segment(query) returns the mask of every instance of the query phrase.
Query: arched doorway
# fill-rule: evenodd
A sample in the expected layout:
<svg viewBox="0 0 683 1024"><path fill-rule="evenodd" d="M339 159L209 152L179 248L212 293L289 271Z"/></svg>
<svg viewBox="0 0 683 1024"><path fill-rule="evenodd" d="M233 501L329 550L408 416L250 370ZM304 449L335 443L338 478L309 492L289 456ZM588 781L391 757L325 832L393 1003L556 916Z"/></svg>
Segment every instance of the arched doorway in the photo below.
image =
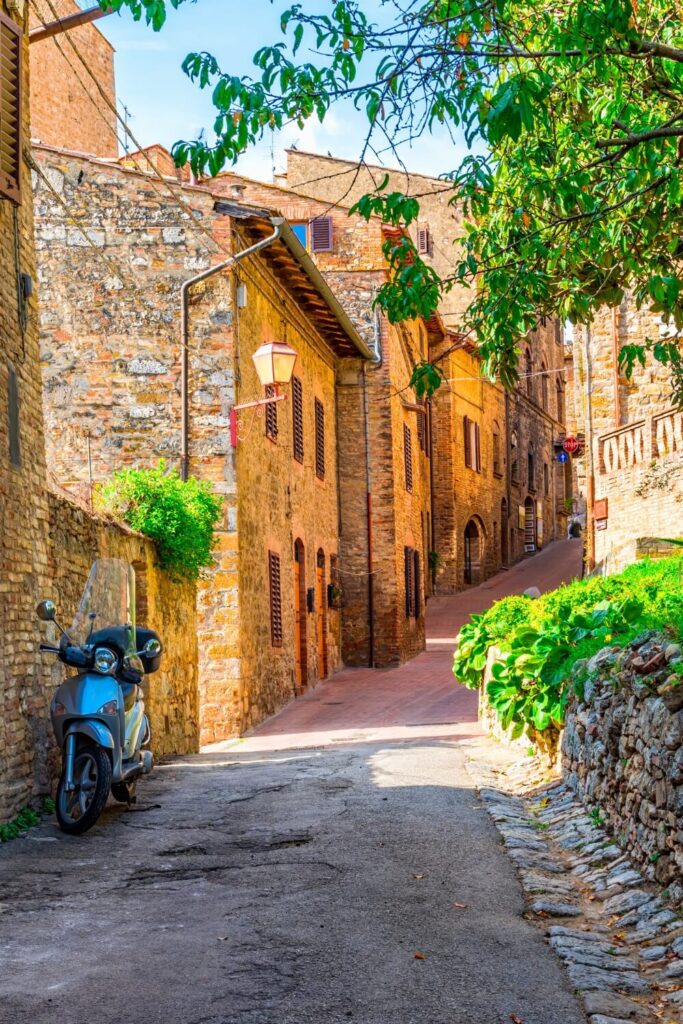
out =
<svg viewBox="0 0 683 1024"><path fill-rule="evenodd" d="M534 499L529 496L525 500L524 508L525 510L525 529L524 533L525 553L533 553L536 549L536 527L535 504Z"/></svg>
<svg viewBox="0 0 683 1024"><path fill-rule="evenodd" d="M294 544L294 603L295 625L295 676L296 692L301 694L307 685L307 651L306 622L307 611L306 596L305 561L305 550L303 542L298 537Z"/></svg>
<svg viewBox="0 0 683 1024"><path fill-rule="evenodd" d="M316 595L317 617L317 643L318 675L319 679L325 679L328 673L327 613L325 561L324 551L320 548L317 553L316 568Z"/></svg>
<svg viewBox="0 0 683 1024"><path fill-rule="evenodd" d="M509 548L508 541L509 537L508 518L508 507L506 498L501 499L500 528L500 542L501 566L507 566L509 562Z"/></svg>
<svg viewBox="0 0 683 1024"><path fill-rule="evenodd" d="M480 582L482 558L483 538L480 526L473 518L467 524L464 534L464 581L467 585Z"/></svg>

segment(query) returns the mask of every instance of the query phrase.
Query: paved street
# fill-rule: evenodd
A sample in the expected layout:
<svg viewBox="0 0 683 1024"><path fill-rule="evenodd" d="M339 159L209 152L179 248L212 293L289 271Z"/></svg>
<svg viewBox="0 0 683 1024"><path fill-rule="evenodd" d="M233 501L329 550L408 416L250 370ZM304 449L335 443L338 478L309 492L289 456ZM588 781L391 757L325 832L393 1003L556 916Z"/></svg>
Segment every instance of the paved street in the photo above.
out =
<svg viewBox="0 0 683 1024"><path fill-rule="evenodd" d="M6 1020L21 1024L145 1021L176 1024L507 1024L513 1014L526 1024L581 1024L585 1019L558 963L539 932L521 917L523 901L515 873L464 769L480 744L475 695L454 686L449 668L453 636L470 611L483 608L502 594L553 585L579 571L580 543L562 542L468 594L429 602L429 651L405 667L385 672L346 671L283 711L246 740L163 766L143 785L137 810L112 807L93 831L79 840L62 836L51 823L0 849L0 1003Z"/></svg>

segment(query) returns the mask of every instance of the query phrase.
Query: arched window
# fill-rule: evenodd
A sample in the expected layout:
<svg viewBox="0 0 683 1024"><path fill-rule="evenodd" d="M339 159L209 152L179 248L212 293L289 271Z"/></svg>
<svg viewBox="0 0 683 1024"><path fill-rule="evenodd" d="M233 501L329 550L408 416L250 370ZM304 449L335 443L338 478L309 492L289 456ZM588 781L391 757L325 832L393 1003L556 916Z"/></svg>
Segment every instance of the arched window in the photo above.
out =
<svg viewBox="0 0 683 1024"><path fill-rule="evenodd" d="M549 403L549 378L545 361L543 361L541 368L542 372L541 381L541 400L542 408L546 411L548 411Z"/></svg>
<svg viewBox="0 0 683 1024"><path fill-rule="evenodd" d="M560 423L564 423L565 419L565 413L564 392L562 382L558 379L556 382L556 399L557 419Z"/></svg>
<svg viewBox="0 0 683 1024"><path fill-rule="evenodd" d="M510 455L511 479L513 483L517 483L519 479L518 443L516 431L512 431L510 438Z"/></svg>
<svg viewBox="0 0 683 1024"><path fill-rule="evenodd" d="M526 393L529 398L533 398L533 379L532 375L533 369L532 357L530 348L528 346L525 348L524 359L524 369Z"/></svg>

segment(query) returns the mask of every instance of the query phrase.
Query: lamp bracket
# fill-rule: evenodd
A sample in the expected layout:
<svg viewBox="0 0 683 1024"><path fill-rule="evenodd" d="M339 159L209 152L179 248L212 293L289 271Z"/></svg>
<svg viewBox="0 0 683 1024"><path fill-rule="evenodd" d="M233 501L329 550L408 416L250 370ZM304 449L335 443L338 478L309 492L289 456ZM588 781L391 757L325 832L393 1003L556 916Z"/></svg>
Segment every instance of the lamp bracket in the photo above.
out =
<svg viewBox="0 0 683 1024"><path fill-rule="evenodd" d="M238 440L237 421L237 413L244 410L266 406L286 399L288 395L284 394L276 393L269 397L233 406L230 412L230 424L231 444L233 448L237 447ZM277 384L273 387L277 391Z"/></svg>

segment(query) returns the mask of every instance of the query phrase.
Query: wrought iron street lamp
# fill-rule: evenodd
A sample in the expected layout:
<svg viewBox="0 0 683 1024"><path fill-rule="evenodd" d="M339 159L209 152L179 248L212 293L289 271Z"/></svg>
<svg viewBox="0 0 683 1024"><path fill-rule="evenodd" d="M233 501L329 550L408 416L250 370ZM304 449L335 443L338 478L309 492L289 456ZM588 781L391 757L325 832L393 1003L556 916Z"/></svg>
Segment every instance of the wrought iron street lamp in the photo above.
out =
<svg viewBox="0 0 683 1024"><path fill-rule="evenodd" d="M259 380L264 389L271 389L272 393L265 398L234 406L230 413L230 430L232 448L236 447L238 442L237 413L245 409L262 407L286 399L285 395L280 393L279 387L290 384L298 356L297 352L284 342L270 342L262 345L254 352L252 357Z"/></svg>

